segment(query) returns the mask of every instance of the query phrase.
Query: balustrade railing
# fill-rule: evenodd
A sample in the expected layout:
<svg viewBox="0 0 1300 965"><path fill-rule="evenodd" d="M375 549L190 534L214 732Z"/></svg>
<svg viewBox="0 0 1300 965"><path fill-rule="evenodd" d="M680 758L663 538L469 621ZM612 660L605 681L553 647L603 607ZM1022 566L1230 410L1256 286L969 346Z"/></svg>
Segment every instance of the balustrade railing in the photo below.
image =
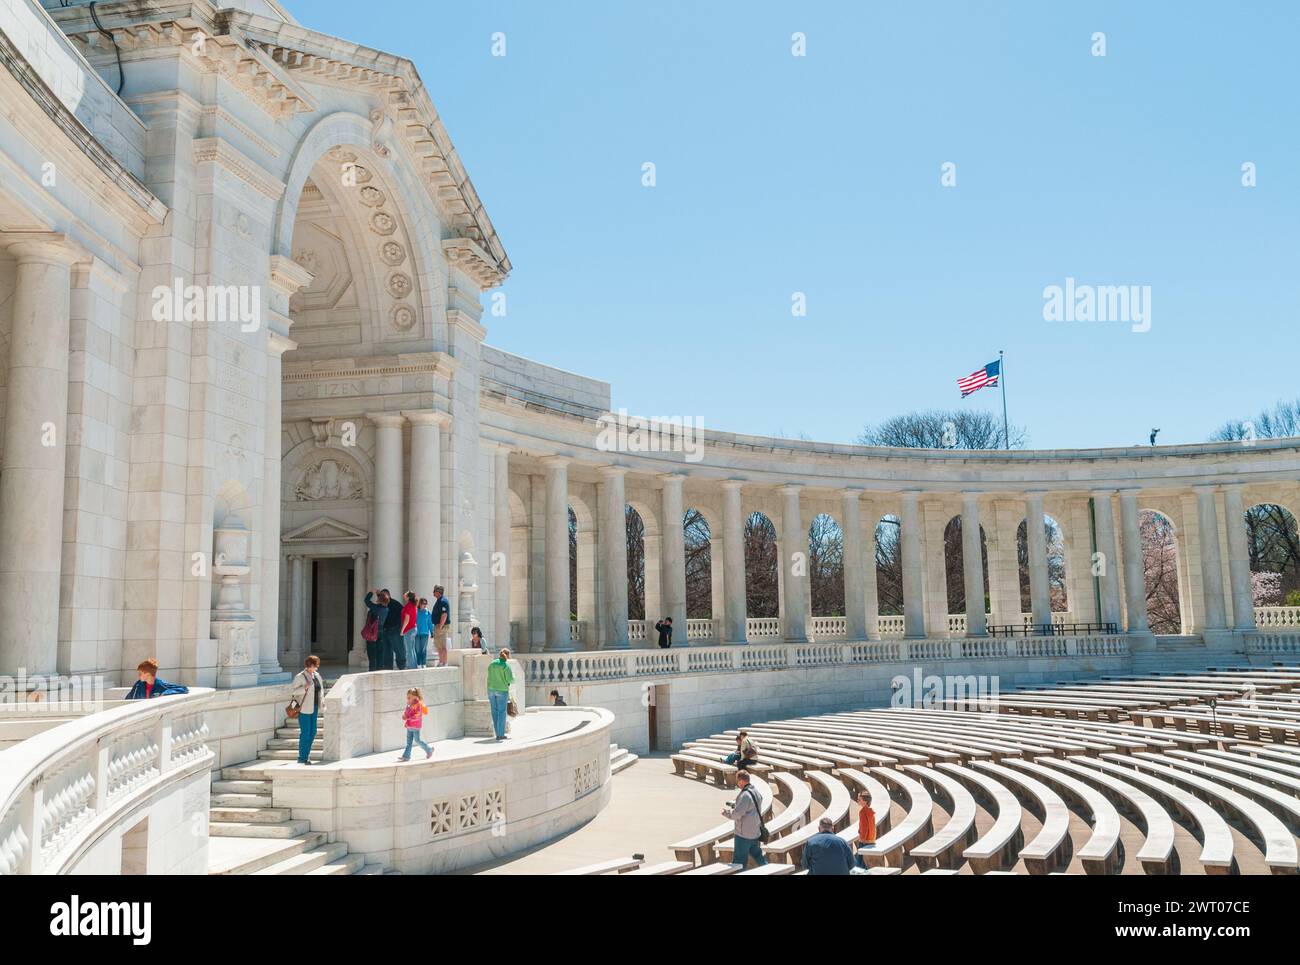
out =
<svg viewBox="0 0 1300 965"><path fill-rule="evenodd" d="M208 748L205 710L213 691L197 688L186 695L135 701L70 721L36 735L0 753L0 874L61 874L93 835L104 832L118 817L138 818L133 812L143 795L156 793L171 781L181 781L209 768L213 752Z"/></svg>
<svg viewBox="0 0 1300 965"><path fill-rule="evenodd" d="M1300 633L1291 633L1260 631L1245 634L1244 649L1247 654L1274 655L1300 655Z"/></svg>
<svg viewBox="0 0 1300 965"><path fill-rule="evenodd" d="M881 615L877 617L877 634L882 638L891 637L902 637L905 633L905 617L901 615Z"/></svg>
<svg viewBox="0 0 1300 965"><path fill-rule="evenodd" d="M966 638L825 643L816 641L794 644L760 642L737 646L684 647L519 655L528 684L578 683L687 673L748 671L897 662L990 661L1020 658L1047 658L1081 656L1122 656L1128 653L1128 638L1122 634L1095 634L1082 635L1010 636L972 639Z"/></svg>
<svg viewBox="0 0 1300 965"><path fill-rule="evenodd" d="M1261 629L1276 628L1294 628L1300 631L1300 607L1284 606L1274 607L1255 607L1254 611L1256 626Z"/></svg>
<svg viewBox="0 0 1300 965"><path fill-rule="evenodd" d="M710 619L687 619L687 636L689 640L711 640L716 638L714 621Z"/></svg>

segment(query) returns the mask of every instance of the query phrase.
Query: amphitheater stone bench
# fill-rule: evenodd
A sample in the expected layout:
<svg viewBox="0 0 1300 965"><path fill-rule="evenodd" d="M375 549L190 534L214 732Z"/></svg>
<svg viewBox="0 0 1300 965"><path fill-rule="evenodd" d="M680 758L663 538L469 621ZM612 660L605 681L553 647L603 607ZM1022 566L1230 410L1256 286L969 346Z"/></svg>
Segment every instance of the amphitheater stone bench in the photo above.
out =
<svg viewBox="0 0 1300 965"><path fill-rule="evenodd" d="M949 820L928 839L913 846L909 853L915 863L922 869L951 869L955 872L963 857L964 847L976 839L975 823L977 807L974 797L966 787L949 775L934 768L909 765L904 769L929 784L933 795L949 801Z"/></svg>
<svg viewBox="0 0 1300 965"><path fill-rule="evenodd" d="M782 800L786 802L784 809L776 817L765 822L769 832L769 843L774 842L783 834L803 826L807 820L812 801L811 787L806 783L786 773L778 773L774 775L776 781L783 786ZM734 854L734 837L719 842L709 855L710 860L730 861Z"/></svg>
<svg viewBox="0 0 1300 965"><path fill-rule="evenodd" d="M1107 797L1091 785L1036 761L1016 760L1007 762L1010 766L1024 770L1041 779L1064 797L1074 800L1091 814L1092 833L1088 841L1076 851L1086 873L1093 875L1118 874L1122 864L1120 845L1121 822L1118 811Z"/></svg>
<svg viewBox="0 0 1300 965"><path fill-rule="evenodd" d="M1163 875L1172 873L1175 838L1174 824L1168 812L1153 798L1140 788L1108 773L1090 769L1072 760L1039 761L1045 765L1070 772L1081 779L1093 783L1119 807L1138 817L1145 830L1144 844L1135 857L1148 875Z"/></svg>
<svg viewBox="0 0 1300 965"><path fill-rule="evenodd" d="M876 843L872 846L860 846L857 853L868 867L887 865L901 868L906 848L923 835L929 836L932 826L933 803L929 793L920 782L907 775L889 768L875 767L870 771L892 786L900 789L909 799L908 813L899 824L884 835L878 835Z"/></svg>
<svg viewBox="0 0 1300 965"><path fill-rule="evenodd" d="M729 863L712 863L697 867L681 872L682 875L701 876L708 876L731 875L736 873L739 869L736 865Z"/></svg>
<svg viewBox="0 0 1300 965"><path fill-rule="evenodd" d="M1016 796L1000 782L969 767L950 764L941 764L936 767L969 784L984 801L987 810L997 815L994 823L984 834L965 848L963 856L975 874L985 874L1014 864L1019 845L1023 837L1021 828L1022 809Z"/></svg>
<svg viewBox="0 0 1300 965"><path fill-rule="evenodd" d="M1147 758L1157 758L1157 755L1137 755L1123 759L1131 766L1149 771L1171 781L1196 789L1208 797L1216 799L1229 811L1234 812L1253 828L1264 847L1264 861L1273 874L1297 874L1300 870L1300 853L1295 838L1285 824L1270 811L1254 800L1229 787L1218 778L1212 779Z"/></svg>
<svg viewBox="0 0 1300 965"><path fill-rule="evenodd" d="M1280 790L1266 776L1261 781L1259 770L1210 757L1183 752L1167 756L1144 754L1137 757L1175 769L1185 769L1209 781L1213 781L1249 797L1269 810L1289 827L1300 827L1300 801L1293 792L1297 782L1291 781L1291 794ZM1282 782L1289 781L1283 775L1274 775Z"/></svg>
<svg viewBox="0 0 1300 965"><path fill-rule="evenodd" d="M768 876L795 874L797 870L794 865L769 863L764 865L737 872L738 875Z"/></svg>
<svg viewBox="0 0 1300 965"><path fill-rule="evenodd" d="M687 754L674 754L671 758L677 775L685 776L688 767L693 770L696 776L700 778L712 775L714 782L720 787L726 787L733 784L737 768L717 760L712 760L699 756Z"/></svg>
<svg viewBox="0 0 1300 965"><path fill-rule="evenodd" d="M676 875L684 872L694 867L693 862L681 861L668 861L646 866L626 872L625 876L635 876L639 875L654 876Z"/></svg>
<svg viewBox="0 0 1300 965"><path fill-rule="evenodd" d="M644 860L643 856L630 856L600 862L558 873L559 875L588 876L628 872L641 866Z"/></svg>
<svg viewBox="0 0 1300 965"><path fill-rule="evenodd" d="M1080 759L1077 763L1112 775L1152 793L1176 814L1196 824L1199 829L1202 848L1199 859L1206 874L1223 875L1230 874L1234 863L1234 839L1227 822L1213 807L1179 786L1133 768L1121 766L1112 759Z"/></svg>
<svg viewBox="0 0 1300 965"><path fill-rule="evenodd" d="M1030 874L1046 874L1064 862L1069 830L1069 810L1059 795L1040 781L1005 765L979 761L975 766L1006 781L1021 800L1041 821L1041 827L1037 835L1021 847L1020 856Z"/></svg>
<svg viewBox="0 0 1300 965"><path fill-rule="evenodd" d="M812 821L779 838L770 841L763 849L766 858L796 865L801 863L803 848L809 838L818 832L818 824L822 818L830 818L836 830L842 829L847 822L850 809L850 800L847 788L840 780L814 770L806 775L813 788L813 795L825 808L816 823Z"/></svg>

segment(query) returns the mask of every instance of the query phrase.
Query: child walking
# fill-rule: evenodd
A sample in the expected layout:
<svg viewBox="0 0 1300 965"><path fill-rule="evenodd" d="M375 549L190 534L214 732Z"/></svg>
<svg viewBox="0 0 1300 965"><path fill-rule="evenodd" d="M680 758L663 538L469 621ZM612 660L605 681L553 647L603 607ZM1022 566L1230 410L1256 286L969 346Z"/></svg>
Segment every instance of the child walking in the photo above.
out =
<svg viewBox="0 0 1300 965"><path fill-rule="evenodd" d="M403 713L406 730L406 745L405 750L399 761L409 761L413 744L417 744L426 751L426 759L433 757L434 749L420 737L423 717L429 711L423 700L422 693L419 688L412 688L407 691L407 703Z"/></svg>

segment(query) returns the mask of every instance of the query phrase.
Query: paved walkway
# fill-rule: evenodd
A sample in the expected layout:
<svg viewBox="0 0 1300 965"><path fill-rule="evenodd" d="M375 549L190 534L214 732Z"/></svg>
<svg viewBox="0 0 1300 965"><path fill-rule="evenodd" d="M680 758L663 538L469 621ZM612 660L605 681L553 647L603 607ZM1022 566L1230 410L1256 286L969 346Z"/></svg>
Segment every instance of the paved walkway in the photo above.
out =
<svg viewBox="0 0 1300 965"><path fill-rule="evenodd" d="M721 823L723 802L734 799L735 789L721 789L710 783L676 776L666 753L643 758L613 777L611 802L592 820L575 831L522 854L467 870L462 873L513 874L548 874L634 853L643 853L648 863L673 859L667 845Z"/></svg>

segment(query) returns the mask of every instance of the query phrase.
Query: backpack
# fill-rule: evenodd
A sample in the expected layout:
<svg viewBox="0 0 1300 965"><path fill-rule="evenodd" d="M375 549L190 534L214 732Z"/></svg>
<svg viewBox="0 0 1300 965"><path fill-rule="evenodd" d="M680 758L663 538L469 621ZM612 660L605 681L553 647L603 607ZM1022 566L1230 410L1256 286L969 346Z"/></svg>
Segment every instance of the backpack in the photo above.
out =
<svg viewBox="0 0 1300 965"><path fill-rule="evenodd" d="M378 641L379 631L379 625L377 616L373 612L368 615L361 634L362 639L367 642L372 643Z"/></svg>

